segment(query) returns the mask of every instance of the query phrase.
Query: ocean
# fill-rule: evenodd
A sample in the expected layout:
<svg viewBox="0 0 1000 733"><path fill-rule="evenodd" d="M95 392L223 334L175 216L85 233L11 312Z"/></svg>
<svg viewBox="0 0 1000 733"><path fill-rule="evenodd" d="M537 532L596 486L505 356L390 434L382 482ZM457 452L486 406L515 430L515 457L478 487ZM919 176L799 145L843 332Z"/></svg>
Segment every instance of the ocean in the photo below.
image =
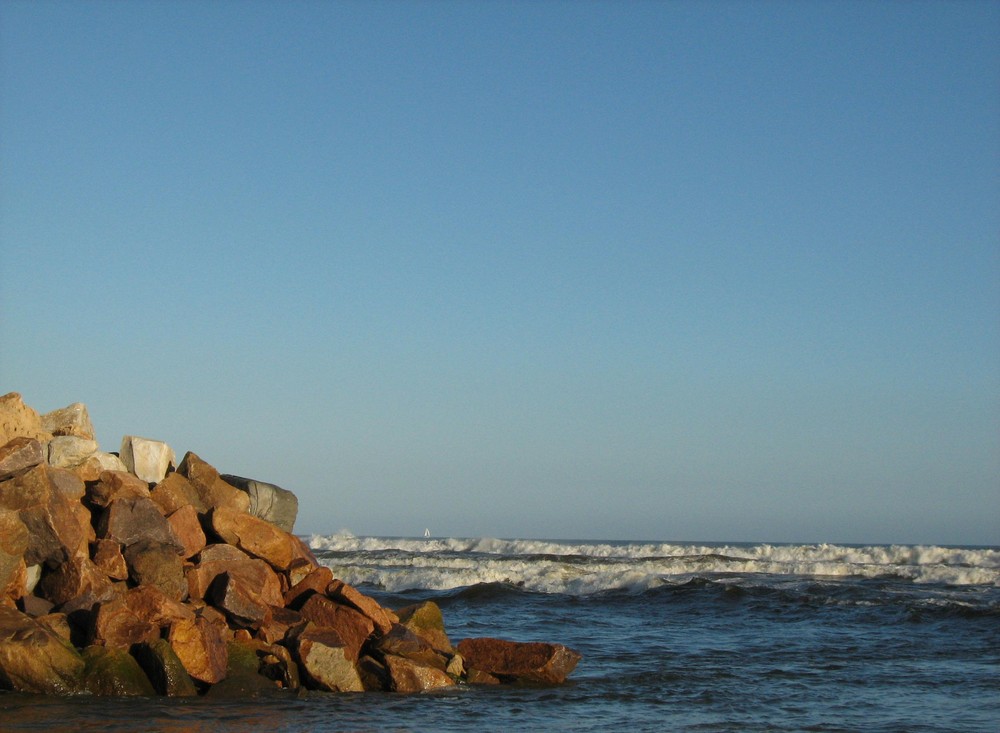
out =
<svg viewBox="0 0 1000 733"><path fill-rule="evenodd" d="M162 731L166 733L222 733L232 731L612 731L966 731L1000 731L1000 547L876 546L357 537L343 533L309 538L314 553L339 576L393 609L430 598L441 606L451 641L478 636L562 643L584 655L566 684L556 687L462 687L418 695L313 693L233 701L150 699L49 698L0 693L0 731Z"/></svg>

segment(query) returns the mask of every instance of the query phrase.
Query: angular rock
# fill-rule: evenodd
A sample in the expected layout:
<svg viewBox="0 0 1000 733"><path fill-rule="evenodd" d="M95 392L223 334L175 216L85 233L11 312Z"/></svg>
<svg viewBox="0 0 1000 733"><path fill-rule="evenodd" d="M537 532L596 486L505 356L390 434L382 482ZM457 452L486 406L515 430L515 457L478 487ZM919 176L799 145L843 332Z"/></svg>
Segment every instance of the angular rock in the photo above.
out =
<svg viewBox="0 0 1000 733"><path fill-rule="evenodd" d="M228 653L223 625L209 621L202 615L190 620L181 620L171 625L168 636L170 645L189 675L196 680L213 685L225 677L228 660Z"/></svg>
<svg viewBox="0 0 1000 733"><path fill-rule="evenodd" d="M143 585L135 588L128 590L124 597L127 606L142 620L150 622L162 629L168 627L177 621L194 619L196 615L193 609L189 605L177 601L169 597L154 585Z"/></svg>
<svg viewBox="0 0 1000 733"><path fill-rule="evenodd" d="M52 489L71 501L78 502L85 494L86 489L84 481L72 470L49 466L48 473Z"/></svg>
<svg viewBox="0 0 1000 733"><path fill-rule="evenodd" d="M127 468L117 455L97 450L83 461L70 469L82 480L86 482L97 481L104 471L113 471L127 473Z"/></svg>
<svg viewBox="0 0 1000 733"><path fill-rule="evenodd" d="M321 566L316 568L285 592L283 598L284 606L299 609L308 596L316 593L325 594L327 588L334 579L332 572L329 567Z"/></svg>
<svg viewBox="0 0 1000 733"><path fill-rule="evenodd" d="M362 647L374 631L374 624L371 619L355 609L318 594L312 594L305 602L299 611L303 618L314 623L318 627L334 629L342 641L352 661L357 661Z"/></svg>
<svg viewBox="0 0 1000 733"><path fill-rule="evenodd" d="M82 656L85 662L84 685L89 693L99 696L154 696L156 693L150 681L136 660L124 649L101 646L90 646L83 650Z"/></svg>
<svg viewBox="0 0 1000 733"><path fill-rule="evenodd" d="M249 511L251 515L269 522L287 532L291 533L297 516L298 506L297 497L292 492L272 484L242 477L227 474L220 476L225 482L247 493L249 500Z"/></svg>
<svg viewBox="0 0 1000 733"><path fill-rule="evenodd" d="M93 626L90 637L91 641L111 648L128 649L135 644L154 641L160 637L160 627L147 619L140 618L128 604L124 595L98 604L97 609L93 616Z"/></svg>
<svg viewBox="0 0 1000 733"><path fill-rule="evenodd" d="M256 633L257 638L272 644L282 643L292 636L307 623L298 612L291 609L276 607L272 607L270 615L265 619Z"/></svg>
<svg viewBox="0 0 1000 733"><path fill-rule="evenodd" d="M107 508L115 499L136 497L151 498L148 484L132 474L125 471L105 471L100 474L98 481L90 485L87 490L87 497L90 503L96 507Z"/></svg>
<svg viewBox="0 0 1000 733"><path fill-rule="evenodd" d="M24 470L45 462L46 458L46 453L41 443L33 438L21 436L10 440L0 448L0 482Z"/></svg>
<svg viewBox="0 0 1000 733"><path fill-rule="evenodd" d="M31 594L22 596L19 602L22 611L26 614L35 618L39 618L51 613L54 606L50 601L34 595Z"/></svg>
<svg viewBox="0 0 1000 733"><path fill-rule="evenodd" d="M0 508L15 509L28 530L29 544L25 554L25 562L29 565L45 563L52 567L81 552L85 553L87 538L86 531L73 508L74 503L54 488L48 465L41 464L20 473L0 484Z"/></svg>
<svg viewBox="0 0 1000 733"><path fill-rule="evenodd" d="M299 544L294 536L283 531L268 522L239 511L225 507L216 507L211 514L212 529L226 542L240 548L249 554L264 560L277 570L286 571L296 559L300 559Z"/></svg>
<svg viewBox="0 0 1000 733"><path fill-rule="evenodd" d="M273 653L274 647L260 642L250 641L228 643L228 665L225 679L211 688L205 696L211 698L243 698L275 694L279 689L279 680L261 674L265 664L263 660L266 655L280 664L279 657ZM272 662L268 670L285 677Z"/></svg>
<svg viewBox="0 0 1000 733"><path fill-rule="evenodd" d="M78 465L96 452L99 446L96 441L69 435L55 437L48 443L48 463L53 466L67 468Z"/></svg>
<svg viewBox="0 0 1000 733"><path fill-rule="evenodd" d="M168 475L151 490L150 496L159 507L164 515L169 515L186 506L191 506L199 514L204 514L208 511L199 494L192 483L177 471Z"/></svg>
<svg viewBox="0 0 1000 733"><path fill-rule="evenodd" d="M157 693L171 697L192 697L198 694L196 686L167 640L157 639L137 646L132 653L146 674Z"/></svg>
<svg viewBox="0 0 1000 733"><path fill-rule="evenodd" d="M458 645L458 653L462 655L467 668L487 672L501 679L547 684L561 684L573 670L581 658L579 653L562 645L536 642L517 642L491 638L473 638L462 640Z"/></svg>
<svg viewBox="0 0 1000 733"><path fill-rule="evenodd" d="M209 590L221 575L228 574L256 596L260 603L270 606L283 606L281 584L277 576L268 564L262 560L251 557L237 548L226 545L213 545L206 548L199 556L199 564L186 570L188 590L191 597L196 599L205 598L209 595Z"/></svg>
<svg viewBox="0 0 1000 733"><path fill-rule="evenodd" d="M177 545L154 541L139 541L125 548L124 555L129 571L129 577L138 585L151 585L159 589L169 598L179 602L188 596L188 586L185 576L183 560L177 551Z"/></svg>
<svg viewBox="0 0 1000 733"><path fill-rule="evenodd" d="M501 680L495 676L487 672L476 669L469 669L466 674L466 680L468 684L477 685L498 685L503 684Z"/></svg>
<svg viewBox="0 0 1000 733"><path fill-rule="evenodd" d="M442 670L410 659L389 654L385 656L385 663L391 681L390 686L392 690L401 693L412 693L441 688L454 686L455 682Z"/></svg>
<svg viewBox="0 0 1000 733"><path fill-rule="evenodd" d="M339 635L334 630L316 627L310 623L297 634L294 640L294 649L300 669L304 677L303 682L310 688L330 691L353 692L363 691L364 687L355 664Z"/></svg>
<svg viewBox="0 0 1000 733"><path fill-rule="evenodd" d="M262 601L255 588L238 577L226 572L216 578L209 591L209 599L215 607L224 611L231 622L245 628L257 629L265 622L270 612L270 606Z"/></svg>
<svg viewBox="0 0 1000 733"><path fill-rule="evenodd" d="M85 404L81 403L74 403L63 408L52 411L41 416L40 421L43 428L54 436L74 436L89 440L95 440L95 432Z"/></svg>
<svg viewBox="0 0 1000 733"><path fill-rule="evenodd" d="M126 547L141 541L156 542L173 545L179 553L183 551L182 545L165 518L151 499L138 496L124 496L113 500L103 512L96 527L97 533L100 538L115 540Z"/></svg>
<svg viewBox="0 0 1000 733"><path fill-rule="evenodd" d="M189 505L179 508L167 517L168 523L183 546L183 558L189 558L197 554L205 548L207 540L201 525L197 512L193 506Z"/></svg>
<svg viewBox="0 0 1000 733"><path fill-rule="evenodd" d="M11 439L17 437L24 437L33 438L44 444L53 438L52 434L43 428L39 414L33 409L24 403L20 394L15 392L0 396L0 445L4 445Z"/></svg>
<svg viewBox="0 0 1000 733"><path fill-rule="evenodd" d="M86 556L77 556L65 562L43 576L38 587L41 596L58 606L87 595L93 602L110 599L114 594L114 590L107 576Z"/></svg>
<svg viewBox="0 0 1000 733"><path fill-rule="evenodd" d="M92 561L99 568L111 579L120 581L128 579L128 568L119 543L113 540L100 539L95 542L92 549Z"/></svg>
<svg viewBox="0 0 1000 733"><path fill-rule="evenodd" d="M72 632L68 617L62 613L47 613L37 617L37 621L57 636L67 642L71 641Z"/></svg>
<svg viewBox="0 0 1000 733"><path fill-rule="evenodd" d="M27 528L21 520L18 512L0 508L0 600L4 599L17 600L27 593L26 565L24 561L24 555L28 547L29 539Z"/></svg>
<svg viewBox="0 0 1000 733"><path fill-rule="evenodd" d="M353 587L338 579L334 579L327 588L327 595L332 598L355 608L372 620L379 631L384 634L389 632L398 619L393 612L383 608L373 599L363 594Z"/></svg>
<svg viewBox="0 0 1000 733"><path fill-rule="evenodd" d="M417 663L438 669L444 673L447 663L446 655L438 652L424 639L400 624L395 624L390 632L381 637L376 644L378 651L385 655L393 655L397 657L405 658Z"/></svg>
<svg viewBox="0 0 1000 733"><path fill-rule="evenodd" d="M151 483L157 483L165 477L176 459L173 449L164 442L130 435L125 435L122 440L120 456L128 470L144 481Z"/></svg>
<svg viewBox="0 0 1000 733"><path fill-rule="evenodd" d="M455 651L445 631L443 616L439 606L432 601L426 601L420 604L412 605L397 611L400 624L424 639L435 649L451 654Z"/></svg>
<svg viewBox="0 0 1000 733"><path fill-rule="evenodd" d="M388 670L385 665L369 655L364 655L358 660L357 668L365 691L389 691L391 686L391 681Z"/></svg>
<svg viewBox="0 0 1000 733"><path fill-rule="evenodd" d="M16 610L0 606L0 688L24 692L55 694L73 694L81 691L85 662L72 645L35 620Z"/></svg>
<svg viewBox="0 0 1000 733"><path fill-rule="evenodd" d="M223 480L216 469L192 452L187 452L176 472L184 476L193 484L206 508L210 510L219 507L226 507L244 513L249 511L250 500L247 494L232 486Z"/></svg>

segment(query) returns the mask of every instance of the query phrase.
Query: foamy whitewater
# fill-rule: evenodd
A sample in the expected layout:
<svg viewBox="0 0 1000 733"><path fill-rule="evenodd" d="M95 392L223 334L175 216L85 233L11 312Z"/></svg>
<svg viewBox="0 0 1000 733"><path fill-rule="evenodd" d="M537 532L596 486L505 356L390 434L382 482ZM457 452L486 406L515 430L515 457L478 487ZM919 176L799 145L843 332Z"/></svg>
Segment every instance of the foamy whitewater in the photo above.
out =
<svg viewBox="0 0 1000 733"><path fill-rule="evenodd" d="M527 539L398 538L359 537L344 532L308 538L319 561L390 609L431 599L441 607L451 641L482 635L567 644L584 656L566 684L557 687L465 686L419 695L314 693L251 700L48 698L0 692L0 730L124 732L137 730L194 733L334 731L426 731L436 733L475 731L562 731L604 733L609 730L708 733L792 731L927 733L1000 731L1000 548L876 545L544 541Z"/></svg>

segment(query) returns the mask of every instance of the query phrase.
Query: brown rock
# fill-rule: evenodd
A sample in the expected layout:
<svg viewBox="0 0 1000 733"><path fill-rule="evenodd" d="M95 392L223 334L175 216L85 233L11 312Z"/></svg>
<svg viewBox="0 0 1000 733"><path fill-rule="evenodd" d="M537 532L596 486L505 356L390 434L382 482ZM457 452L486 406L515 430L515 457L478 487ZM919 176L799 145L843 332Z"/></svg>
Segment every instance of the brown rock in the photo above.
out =
<svg viewBox="0 0 1000 733"><path fill-rule="evenodd" d="M28 594L21 597L19 601L19 606L24 613L35 618L39 618L47 615L51 613L54 606L51 602L47 600L32 594Z"/></svg>
<svg viewBox="0 0 1000 733"><path fill-rule="evenodd" d="M25 553L25 561L27 565L46 563L53 568L73 555L86 551L86 532L72 507L75 503L54 487L48 465L40 464L24 471L0 484L0 509L16 510L28 530L29 543Z"/></svg>
<svg viewBox="0 0 1000 733"><path fill-rule="evenodd" d="M6 598L16 600L26 594L26 568L24 557L29 541L27 528L21 520L18 512L0 508L0 599Z"/></svg>
<svg viewBox="0 0 1000 733"><path fill-rule="evenodd" d="M93 602L110 599L115 592L107 576L87 556L77 556L65 562L43 576L36 591L58 607L80 597L87 596Z"/></svg>
<svg viewBox="0 0 1000 733"><path fill-rule="evenodd" d="M207 509L194 485L180 473L173 471L151 489L150 496L159 507L164 515L169 515L186 506L192 506L197 514L205 514Z"/></svg>
<svg viewBox="0 0 1000 733"><path fill-rule="evenodd" d="M361 648L374 631L374 624L371 619L355 609L318 594L312 594L302 606L300 612L303 618L314 623L318 627L331 628L337 632L352 660L357 661Z"/></svg>
<svg viewBox="0 0 1000 733"><path fill-rule="evenodd" d="M276 607L271 607L271 613L264 621L256 633L258 638L268 643L275 644L283 642L298 631L307 623L298 612L291 609Z"/></svg>
<svg viewBox="0 0 1000 733"><path fill-rule="evenodd" d="M308 596L315 593L325 594L327 588L334 578L330 568L323 566L315 568L303 578L284 593L284 606L295 608L299 608Z"/></svg>
<svg viewBox="0 0 1000 733"><path fill-rule="evenodd" d="M172 600L181 601L188 595L188 586L185 576L183 560L177 552L176 545L153 541L140 541L126 547L123 553L129 570L129 577L138 585L154 585Z"/></svg>
<svg viewBox="0 0 1000 733"><path fill-rule="evenodd" d="M119 543L113 540L100 539L94 542L92 550L92 559L95 565L99 568L110 578L114 580L126 580L128 576L128 568Z"/></svg>
<svg viewBox="0 0 1000 733"><path fill-rule="evenodd" d="M199 556L199 563L186 571L188 589L191 597L197 599L206 598L209 594L209 590L220 576L227 574L252 591L258 598L259 602L269 606L283 606L280 581L269 565L262 560L253 558L233 546L213 545L205 548Z"/></svg>
<svg viewBox="0 0 1000 733"><path fill-rule="evenodd" d="M501 680L492 674L476 669L469 669L466 675L466 680L468 684L477 685L497 685L502 684Z"/></svg>
<svg viewBox="0 0 1000 733"><path fill-rule="evenodd" d="M266 561L277 570L285 572L300 556L299 547L295 537L267 522L240 511L225 507L217 507L211 513L212 528L224 541Z"/></svg>
<svg viewBox="0 0 1000 733"><path fill-rule="evenodd" d="M155 691L147 676L138 663L125 649L93 644L82 651L82 656L86 664L84 675L84 683L88 692L96 696L111 696L115 697L132 696L153 697Z"/></svg>
<svg viewBox="0 0 1000 733"><path fill-rule="evenodd" d="M89 502L96 507L108 507L115 499L137 497L150 498L150 491L146 482L125 471L103 471L97 482L90 485L87 494Z"/></svg>
<svg viewBox="0 0 1000 733"><path fill-rule="evenodd" d="M253 587L238 576L225 572L214 581L209 592L209 600L218 608L224 611L229 619L234 623L245 628L257 629L264 623L270 612L270 606L262 601L259 595Z"/></svg>
<svg viewBox="0 0 1000 733"><path fill-rule="evenodd" d="M42 425L40 416L36 411L24 403L20 394L15 392L0 396L0 445L4 445L14 437L26 437L35 439L42 443L48 442L53 436Z"/></svg>
<svg viewBox="0 0 1000 733"><path fill-rule="evenodd" d="M100 480L100 475L106 471L127 472L127 468L117 455L101 451L97 451L78 464L69 469L83 481L89 483Z"/></svg>
<svg viewBox="0 0 1000 733"><path fill-rule="evenodd" d="M17 610L0 606L0 688L24 692L55 694L72 694L81 691L85 664L81 656L69 643L35 620Z"/></svg>
<svg viewBox="0 0 1000 733"><path fill-rule="evenodd" d="M466 667L490 673L498 678L546 684L561 684L575 668L581 657L579 653L562 645L536 642L523 643L490 638L475 638L462 640L458 645L458 651L464 659Z"/></svg>
<svg viewBox="0 0 1000 733"><path fill-rule="evenodd" d="M295 651L300 669L304 676L303 682L312 689L348 692L363 692L364 687L356 666L344 643L336 631L309 624L297 634L294 640Z"/></svg>
<svg viewBox="0 0 1000 733"><path fill-rule="evenodd" d="M10 440L0 448L0 482L24 470L46 462L46 454L41 443L33 438L19 436Z"/></svg>
<svg viewBox="0 0 1000 733"><path fill-rule="evenodd" d="M52 411L40 417L40 421L43 428L54 436L72 436L90 440L95 440L95 432L85 404L81 403L74 403L63 408Z"/></svg>
<svg viewBox="0 0 1000 733"><path fill-rule="evenodd" d="M116 597L98 605L94 618L94 623L91 636L93 642L116 648L127 649L134 644L153 641L160 637L160 627L148 620L140 618L128 604L125 597Z"/></svg>
<svg viewBox="0 0 1000 733"><path fill-rule="evenodd" d="M114 540L127 547L140 541L157 542L174 546L178 552L184 551L182 545L165 518L151 499L138 496L124 496L112 500L99 519L96 529L99 537Z"/></svg>
<svg viewBox="0 0 1000 733"><path fill-rule="evenodd" d="M166 639L159 639L135 647L134 656L146 674L158 694L173 697L192 697L198 694L197 689L181 662Z"/></svg>
<svg viewBox="0 0 1000 733"><path fill-rule="evenodd" d="M424 639L400 624L395 624L390 632L381 637L377 643L378 650L383 654L405 658L420 664L436 668L443 672L446 668L447 660L444 654L438 652Z"/></svg>
<svg viewBox="0 0 1000 733"><path fill-rule="evenodd" d="M190 620L180 620L171 625L168 638L171 647L189 675L196 680L210 684L220 682L225 676L228 659L225 632L220 624L211 622L202 615Z"/></svg>
<svg viewBox="0 0 1000 733"><path fill-rule="evenodd" d="M130 589L124 596L126 604L135 614L139 618L154 624L159 628L166 628L175 622L185 620L193 620L196 614L190 606L172 599L155 586L151 585L143 585L136 588Z"/></svg>
<svg viewBox="0 0 1000 733"><path fill-rule="evenodd" d="M177 472L184 476L193 484L206 508L210 509L225 507L244 513L249 512L250 500L248 495L221 479L219 472L212 466L193 453L188 451L182 460Z"/></svg>
<svg viewBox="0 0 1000 733"><path fill-rule="evenodd" d="M438 605L431 600L420 604L413 605L397 611L400 624L424 639L435 649L451 654L455 651L445 631L443 616Z"/></svg>
<svg viewBox="0 0 1000 733"><path fill-rule="evenodd" d="M206 537L200 523L196 509L191 505L185 505L167 516L169 525L183 546L183 557L189 558L199 553L206 545Z"/></svg>
<svg viewBox="0 0 1000 733"><path fill-rule="evenodd" d="M391 682L391 689L397 692L404 693L421 692L427 690L453 686L455 682L442 670L410 659L389 654L384 657Z"/></svg>
<svg viewBox="0 0 1000 733"><path fill-rule="evenodd" d="M383 634L391 631L393 624L399 620L392 611L383 608L373 599L363 594L353 587L338 579L334 579L327 588L327 595L332 598L355 608L360 611L374 622L376 628Z"/></svg>
<svg viewBox="0 0 1000 733"><path fill-rule="evenodd" d="M23 557L7 558L0 552L0 605L5 605L9 607L14 607L16 601L25 597L28 593L27 585L28 581L27 567L24 562Z"/></svg>
<svg viewBox="0 0 1000 733"><path fill-rule="evenodd" d="M73 502L77 502L85 495L86 487L84 481L72 470L49 466L48 472L52 488Z"/></svg>
<svg viewBox="0 0 1000 733"><path fill-rule="evenodd" d="M71 627L67 615L62 613L46 613L35 618L38 622L57 636L67 642L71 641Z"/></svg>

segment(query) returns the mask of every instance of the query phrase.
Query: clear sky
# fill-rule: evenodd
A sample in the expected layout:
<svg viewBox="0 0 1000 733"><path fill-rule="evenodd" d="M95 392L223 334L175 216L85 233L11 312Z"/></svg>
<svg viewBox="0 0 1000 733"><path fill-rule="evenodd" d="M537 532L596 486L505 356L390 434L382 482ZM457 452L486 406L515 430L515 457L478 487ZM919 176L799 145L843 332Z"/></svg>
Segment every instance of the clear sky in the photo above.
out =
<svg viewBox="0 0 1000 733"><path fill-rule="evenodd" d="M0 15L0 392L17 391L41 413L78 401L87 403L103 449L116 451L125 433L165 440L181 455L190 449L222 470L280 484L299 495L299 532L382 534L619 539L1000 544L1000 2L18 2L2 0Z"/></svg>

